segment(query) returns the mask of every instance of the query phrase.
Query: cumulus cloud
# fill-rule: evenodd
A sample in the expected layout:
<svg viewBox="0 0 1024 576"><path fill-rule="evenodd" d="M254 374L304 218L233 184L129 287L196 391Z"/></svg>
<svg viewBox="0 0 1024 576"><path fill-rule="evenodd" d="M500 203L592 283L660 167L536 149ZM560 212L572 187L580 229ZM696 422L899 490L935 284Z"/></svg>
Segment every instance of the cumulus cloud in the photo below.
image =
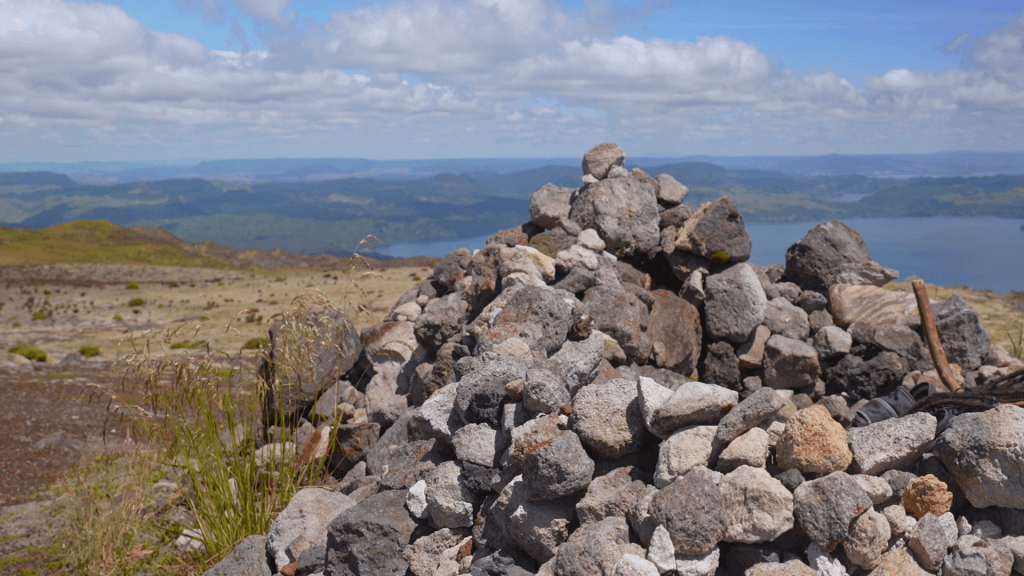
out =
<svg viewBox="0 0 1024 576"><path fill-rule="evenodd" d="M385 155L390 141L427 154L556 153L606 138L635 144L640 152L776 153L790 147L794 152L899 151L891 146L964 148L964 143L984 142L984 131L1004 133L1004 142L1020 143L1024 94L1024 18L971 41L962 68L941 73L895 69L871 77L860 87L830 71L800 74L773 66L771 57L752 44L730 37L698 38L691 41L634 38L616 32L614 18L602 3L578 12L544 0L398 0L334 13L328 20L296 30L290 0L181 0L214 18L232 6L281 32L260 51L249 50L241 27L235 26L241 51L209 50L192 38L149 30L116 6L55 0L0 0L0 130L32 129L37 136L84 142L180 141L186 143L239 142L252 138L362 142L376 141ZM996 111L1001 122L971 118ZM963 36L949 45L955 50L968 46ZM662 9L664 3L649 2L646 10Z"/></svg>

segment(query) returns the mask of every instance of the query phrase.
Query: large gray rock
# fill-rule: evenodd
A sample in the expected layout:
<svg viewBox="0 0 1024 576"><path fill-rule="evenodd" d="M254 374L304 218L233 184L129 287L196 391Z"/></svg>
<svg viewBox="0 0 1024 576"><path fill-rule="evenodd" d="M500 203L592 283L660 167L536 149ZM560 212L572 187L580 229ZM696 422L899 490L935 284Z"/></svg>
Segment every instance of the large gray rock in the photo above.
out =
<svg viewBox="0 0 1024 576"><path fill-rule="evenodd" d="M648 320L647 333L650 340L656 365L687 375L694 373L700 355L702 339L702 331L699 311L687 301L666 290L655 290L650 293L654 300Z"/></svg>
<svg viewBox="0 0 1024 576"><path fill-rule="evenodd" d="M266 546L266 537L262 535L251 535L233 548L231 552L215 565L202 574L204 576L272 576L272 571L267 563Z"/></svg>
<svg viewBox="0 0 1024 576"><path fill-rule="evenodd" d="M802 288L826 293L828 287L836 283L837 277L845 269L856 268L872 261L867 244L856 230L839 221L818 224L802 238L787 249L785 278L797 284Z"/></svg>
<svg viewBox="0 0 1024 576"><path fill-rule="evenodd" d="M653 496L650 506L650 513L654 520L666 528L674 545L677 555L688 556L698 556L710 553L724 537L727 529L721 484L721 475L704 467L698 467L677 479Z"/></svg>
<svg viewBox="0 0 1024 576"><path fill-rule="evenodd" d="M558 352L550 357L547 366L560 375L562 381L571 394L575 394L580 388L592 382L598 374L598 370L605 350L605 338L602 334L594 332L583 341L566 341Z"/></svg>
<svg viewBox="0 0 1024 576"><path fill-rule="evenodd" d="M415 334L419 342L425 346L436 350L451 338L460 332L469 317L469 306L461 293L455 292L439 298L433 298L426 305L422 313L417 318L415 322Z"/></svg>
<svg viewBox="0 0 1024 576"><path fill-rule="evenodd" d="M856 323L863 323L874 326L895 323L907 325L919 324L920 320L916 300L913 294L906 292L892 291L873 286L842 284L835 284L829 290L829 311L836 325L844 328Z"/></svg>
<svg viewBox="0 0 1024 576"><path fill-rule="evenodd" d="M917 413L906 416L885 420L862 427L854 427L846 431L854 462L862 474L877 475L887 470L904 466L918 459L924 451L926 445L935 438L936 418L929 413Z"/></svg>
<svg viewBox="0 0 1024 576"><path fill-rule="evenodd" d="M472 540L467 529L457 529L443 528L431 534L419 538L406 549L406 557L409 562L409 571L415 576L456 576L461 573L459 560L465 555L460 549L467 547L471 548Z"/></svg>
<svg viewBox="0 0 1024 576"><path fill-rule="evenodd" d="M359 333L346 315L339 310L330 309L322 311L308 311L276 319L272 324L269 331L271 346L268 365L266 372L268 387L266 402L268 415L286 419L292 418L309 405L325 390L336 383L357 361L362 351Z"/></svg>
<svg viewBox="0 0 1024 576"><path fill-rule="evenodd" d="M581 525L602 520L607 517L618 516L625 517L628 513L646 493L647 484L643 482L643 474L639 469L632 467L619 467L604 475L596 477L590 484L585 495L576 506L577 514Z"/></svg>
<svg viewBox="0 0 1024 576"><path fill-rule="evenodd" d="M850 352L853 341L851 335L846 331L836 326L824 326L814 335L814 347L822 359L830 360L838 358Z"/></svg>
<svg viewBox="0 0 1024 576"><path fill-rule="evenodd" d="M811 346L804 342L776 334L771 336L766 343L765 347L764 368L764 383L768 386L778 389L791 389L802 388L814 385L820 372L820 365L817 351Z"/></svg>
<svg viewBox="0 0 1024 576"><path fill-rule="evenodd" d="M663 204L670 206L680 205L685 199L689 191L688 187L679 183L674 177L668 174L659 174L656 179L658 186L658 200Z"/></svg>
<svg viewBox="0 0 1024 576"><path fill-rule="evenodd" d="M750 258L751 240L738 209L730 196L724 195L718 199L701 205L692 216L685 221L678 231L674 247L678 250L689 252L720 263L727 262L733 263L746 261Z"/></svg>
<svg viewBox="0 0 1024 576"><path fill-rule="evenodd" d="M952 513L948 512L940 516L928 513L922 517L911 531L907 546L914 554L922 566L928 571L935 572L941 567L949 549L956 543L958 532Z"/></svg>
<svg viewBox="0 0 1024 576"><path fill-rule="evenodd" d="M599 457L608 459L617 458L640 450L646 435L646 430L637 395L637 388L633 382L623 379L614 379L599 385L585 386L578 392L573 400L570 424L585 445Z"/></svg>
<svg viewBox="0 0 1024 576"><path fill-rule="evenodd" d="M705 282L705 295L704 308L707 336L712 339L728 339L737 344L744 342L755 328L763 322L768 301L757 275L749 265L744 263L729 268L719 273L708 276Z"/></svg>
<svg viewBox="0 0 1024 576"><path fill-rule="evenodd" d="M389 490L368 497L337 516L328 526L327 537L327 549L324 576L373 576L385 574L404 574L408 567L408 563L403 553L410 540L416 525L405 508L406 490Z"/></svg>
<svg viewBox="0 0 1024 576"><path fill-rule="evenodd" d="M607 177L609 171L616 166L622 167L624 165L625 155L623 149L616 144L608 142L599 144L593 147L584 154L582 165L582 170L584 175L590 175L599 180Z"/></svg>
<svg viewBox="0 0 1024 576"><path fill-rule="evenodd" d="M460 461L467 462L490 468L497 466L502 453L508 445L508 440L505 435L485 424L470 424L461 428L453 435L452 440L456 455Z"/></svg>
<svg viewBox="0 0 1024 576"><path fill-rule="evenodd" d="M461 470L458 464L453 461L447 461L440 464L425 477L426 483L425 495L427 506L426 510L437 527L444 528L473 527L474 511L473 492L460 480Z"/></svg>
<svg viewBox="0 0 1024 576"><path fill-rule="evenodd" d="M878 565L881 560L882 554L886 551L891 535L891 531L889 523L885 516L873 509L869 509L852 523L850 533L843 544L843 548L851 562L865 569L871 569Z"/></svg>
<svg viewBox="0 0 1024 576"><path fill-rule="evenodd" d="M452 436L457 429L465 424L455 409L455 403L458 393L459 383L452 383L445 386L436 392L413 413L409 426L417 431L419 435L425 438L437 438L450 444Z"/></svg>
<svg viewBox="0 0 1024 576"><path fill-rule="evenodd" d="M629 528L624 517L610 517L583 525L572 534L568 540L558 548L554 569L557 576L613 576L615 568L623 554L629 549Z"/></svg>
<svg viewBox="0 0 1024 576"><path fill-rule="evenodd" d="M765 314L764 323L773 333L797 340L804 340L810 335L810 327L807 313L784 298L776 298L768 302Z"/></svg>
<svg viewBox="0 0 1024 576"><path fill-rule="evenodd" d="M978 508L993 506L1018 509L1024 509L1024 408L1013 405L1005 404L981 413L972 413L956 416L948 429L939 436L933 449L945 465L972 505Z"/></svg>
<svg viewBox="0 0 1024 576"><path fill-rule="evenodd" d="M659 217L655 186L634 178L613 178L586 185L576 192L572 201L569 217L583 228L593 228L606 244L607 251L618 256L652 252L660 244Z"/></svg>
<svg viewBox="0 0 1024 576"><path fill-rule="evenodd" d="M571 403L572 398L569 390L560 376L546 366L542 365L536 365L527 370L523 385L522 397L524 406L531 411L542 413L553 413L558 411L560 407Z"/></svg>
<svg viewBox="0 0 1024 576"><path fill-rule="evenodd" d="M712 454L712 444L715 433L715 426L691 426L679 430L662 442L660 446L654 481L656 487L663 488L691 470L699 466L707 466Z"/></svg>
<svg viewBox="0 0 1024 576"><path fill-rule="evenodd" d="M477 354L491 350L498 344L510 338L518 338L526 342L536 358L547 358L550 353L558 349L567 338L573 319L572 304L566 301L565 295L561 294L550 288L535 286L529 286L516 291L501 310L494 317L491 325L480 333L477 338Z"/></svg>
<svg viewBox="0 0 1024 576"><path fill-rule="evenodd" d="M758 543L774 540L792 527L794 522L793 509L794 503L793 496L780 481L774 479L765 469L746 466L742 466L724 476L721 485L725 521L727 526L723 540L729 542Z"/></svg>
<svg viewBox="0 0 1024 576"><path fill-rule="evenodd" d="M593 476L595 463L586 453L578 436L572 431L559 429L557 417L547 416L530 421L512 430L512 444L509 455L523 470L526 494L530 500L548 500L570 495L587 488Z"/></svg>
<svg viewBox="0 0 1024 576"><path fill-rule="evenodd" d="M630 358L639 363L645 362L650 355L651 345L649 338L644 331L648 326L648 308L636 295L627 290L606 285L599 285L585 291L583 301L583 306L586 313L593 321L593 328L613 338Z"/></svg>
<svg viewBox="0 0 1024 576"><path fill-rule="evenodd" d="M266 550L275 560L278 569L293 561L308 547L326 540L328 524L338 515L357 503L345 494L312 487L308 487L296 492L285 508L272 523L267 535Z"/></svg>
<svg viewBox="0 0 1024 576"><path fill-rule="evenodd" d="M831 551L849 535L852 521L872 507L871 499L860 487L854 478L843 472L835 472L821 478L805 481L794 490L794 513L805 534L826 551Z"/></svg>
<svg viewBox="0 0 1024 576"><path fill-rule="evenodd" d="M798 559L793 559L783 563L777 562L761 562L751 567L744 572L744 576L821 576L818 572L807 565Z"/></svg>
<svg viewBox="0 0 1024 576"><path fill-rule="evenodd" d="M964 370L973 370L979 368L988 354L992 344L990 336L982 326L975 310L958 295L956 294L932 307L935 318L935 323L944 349L950 361L958 363Z"/></svg>
<svg viewBox="0 0 1024 576"><path fill-rule="evenodd" d="M575 189L561 187L548 183L539 189L531 195L529 209L531 221L546 229L552 229L569 216L570 205L569 201Z"/></svg>
<svg viewBox="0 0 1024 576"><path fill-rule="evenodd" d="M739 400L738 392L716 385L693 381L681 384L670 397L652 410L645 423L650 431L661 438L666 438L681 427L690 425L715 423L733 408Z"/></svg>
<svg viewBox="0 0 1024 576"><path fill-rule="evenodd" d="M715 436L715 442L719 445L727 444L754 427L760 424L778 412L785 404L784 399L771 388L761 388L743 400L719 421Z"/></svg>
<svg viewBox="0 0 1024 576"><path fill-rule="evenodd" d="M485 423L495 428L499 427L503 404L508 400L505 389L506 384L512 380L521 379L526 375L527 366L524 362L495 353L490 352L482 355L467 374L459 381L455 399L455 410L466 423Z"/></svg>

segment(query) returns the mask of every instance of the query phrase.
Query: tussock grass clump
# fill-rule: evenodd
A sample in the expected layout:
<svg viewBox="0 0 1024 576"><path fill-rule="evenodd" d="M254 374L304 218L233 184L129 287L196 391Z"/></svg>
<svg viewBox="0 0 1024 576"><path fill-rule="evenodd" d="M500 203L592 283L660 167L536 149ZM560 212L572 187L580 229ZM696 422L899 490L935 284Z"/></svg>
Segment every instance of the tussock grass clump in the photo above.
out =
<svg viewBox="0 0 1024 576"><path fill-rule="evenodd" d="M100 351L98 347L90 345L84 345L79 349L79 353L84 357L94 357L100 354Z"/></svg>
<svg viewBox="0 0 1024 576"><path fill-rule="evenodd" d="M139 289L139 285L136 281L131 281L127 283L126 288L128 290L135 290Z"/></svg>
<svg viewBox="0 0 1024 576"><path fill-rule="evenodd" d="M33 313L31 318L34 320L43 320L51 318L52 314L48 311L44 311L40 310Z"/></svg>
<svg viewBox="0 0 1024 576"><path fill-rule="evenodd" d="M8 350L8 352L21 355L30 360L41 362L46 362L47 358L47 353L42 349L35 347L23 345L16 345Z"/></svg>
<svg viewBox="0 0 1024 576"><path fill-rule="evenodd" d="M245 350L256 350L264 348L268 348L270 345L270 339L266 337L256 337L248 339L243 345L242 348Z"/></svg>
<svg viewBox="0 0 1024 576"><path fill-rule="evenodd" d="M132 298L128 303L128 307L137 307L144 306L147 302L141 298Z"/></svg>

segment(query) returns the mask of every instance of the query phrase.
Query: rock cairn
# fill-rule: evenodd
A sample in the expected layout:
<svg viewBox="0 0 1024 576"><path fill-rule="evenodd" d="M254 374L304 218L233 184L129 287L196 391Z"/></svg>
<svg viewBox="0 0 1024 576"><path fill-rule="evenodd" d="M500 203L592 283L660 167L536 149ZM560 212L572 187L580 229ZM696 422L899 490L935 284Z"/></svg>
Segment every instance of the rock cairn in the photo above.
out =
<svg viewBox="0 0 1024 576"><path fill-rule="evenodd" d="M616 144L600 144L584 156L582 188L542 187L530 199L530 223L495 234L481 250L449 252L428 277L396 302L387 320L358 335L344 318L327 319L337 329L337 354L320 348L322 367L298 383L274 378L272 362L265 370L286 412L276 419L301 418L308 441L305 456L326 454L339 483L336 489L307 488L299 492L265 536L253 536L206 574L363 575L685 575L1024 574L1024 408L1012 405L956 416L938 437L936 416L916 412L851 429L855 411L870 399L925 382L943 388L922 339L913 295L880 288L898 274L874 262L860 234L840 221L820 224L787 250L786 263L763 267L748 263L752 243L733 200L727 196L694 208L683 203L689 190L673 178L624 168L625 154ZM957 297L933 304L939 333L966 390L1021 367L989 339L969 305ZM277 325L271 332L276 348L295 338Z"/></svg>

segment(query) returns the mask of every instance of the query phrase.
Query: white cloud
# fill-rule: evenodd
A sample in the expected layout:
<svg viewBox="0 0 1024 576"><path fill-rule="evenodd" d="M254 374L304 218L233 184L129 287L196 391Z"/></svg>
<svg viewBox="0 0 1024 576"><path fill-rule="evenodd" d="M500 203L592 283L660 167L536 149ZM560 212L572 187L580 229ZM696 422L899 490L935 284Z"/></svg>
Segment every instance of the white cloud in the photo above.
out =
<svg viewBox="0 0 1024 576"><path fill-rule="evenodd" d="M755 45L729 37L699 38L692 42L617 36L607 11L573 12L543 0L399 0L338 13L303 34L288 26L293 18L289 0L234 0L239 9L285 32L264 51L210 51L191 38L149 30L116 6L55 0L0 0L0 142L6 145L28 135L38 141L130 145L134 142L201 147L213 142L242 144L259 140L277 148L263 155L297 154L280 142L322 142L329 153L359 154L361 144L381 155L428 155L573 154L600 140L613 139L646 153L755 153L904 150L963 148L965 143L985 143L985 133L999 133L999 147L1024 145L1024 19L972 40L962 68L941 73L896 69L869 78L859 87L830 71L805 74L775 68L770 57ZM183 0L212 13L223 13L228 0Z"/></svg>

